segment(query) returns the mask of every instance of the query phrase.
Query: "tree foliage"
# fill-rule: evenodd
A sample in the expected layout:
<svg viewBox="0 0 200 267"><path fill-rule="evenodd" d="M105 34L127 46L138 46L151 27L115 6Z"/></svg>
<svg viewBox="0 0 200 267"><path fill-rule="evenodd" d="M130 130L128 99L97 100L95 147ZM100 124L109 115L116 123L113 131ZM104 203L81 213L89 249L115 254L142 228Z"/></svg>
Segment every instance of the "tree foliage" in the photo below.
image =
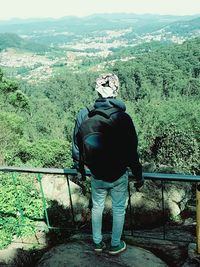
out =
<svg viewBox="0 0 200 267"><path fill-rule="evenodd" d="M128 61L119 61L109 69L119 76L121 85L120 96L127 106L128 111L132 117L137 129L139 140L139 150L142 162L153 161L157 164L166 164L181 172L199 173L199 148L200 110L199 106L200 86L200 67L199 63L200 47L200 39L196 38L188 41L181 45L173 45L166 47L153 44L152 52L149 43L148 51ZM10 164L28 164L52 167L70 166L71 141L75 117L78 111L83 107L92 105L96 97L94 90L97 73L83 72L72 73L63 67L51 80L35 85L19 84L4 77L3 72L0 70L0 106L4 112L1 116L1 133L3 161ZM17 132L9 125L14 120L18 128Z"/></svg>

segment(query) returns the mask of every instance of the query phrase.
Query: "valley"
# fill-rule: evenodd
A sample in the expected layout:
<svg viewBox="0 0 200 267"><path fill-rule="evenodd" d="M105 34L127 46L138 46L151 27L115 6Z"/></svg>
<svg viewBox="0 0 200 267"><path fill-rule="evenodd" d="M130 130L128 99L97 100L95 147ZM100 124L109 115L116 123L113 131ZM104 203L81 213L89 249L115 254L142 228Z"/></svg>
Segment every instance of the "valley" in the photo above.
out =
<svg viewBox="0 0 200 267"><path fill-rule="evenodd" d="M113 14L112 16L102 15L96 15L84 18L68 17L57 20L28 22L24 21L15 23L0 23L0 67L4 70L7 75L20 80L24 80L30 83L36 83L50 78L64 68L70 71L76 72L85 71L96 71L103 70L114 64L117 60L124 61L134 59L139 54L150 51L162 45L166 46L173 43L177 44L181 44L188 39L200 36L200 17L185 17L142 15L140 16L132 14Z"/></svg>

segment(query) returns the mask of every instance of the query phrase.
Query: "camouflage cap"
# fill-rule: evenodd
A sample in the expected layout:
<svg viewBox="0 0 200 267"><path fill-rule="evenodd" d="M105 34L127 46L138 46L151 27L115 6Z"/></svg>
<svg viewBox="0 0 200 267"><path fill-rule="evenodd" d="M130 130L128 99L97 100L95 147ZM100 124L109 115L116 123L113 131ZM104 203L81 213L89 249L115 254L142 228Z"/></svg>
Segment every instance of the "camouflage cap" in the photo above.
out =
<svg viewBox="0 0 200 267"><path fill-rule="evenodd" d="M118 95L119 87L119 81L118 77L115 74L109 73L101 75L100 76L100 77L96 79L96 86L95 90L103 97L105 98L110 97L115 97Z"/></svg>

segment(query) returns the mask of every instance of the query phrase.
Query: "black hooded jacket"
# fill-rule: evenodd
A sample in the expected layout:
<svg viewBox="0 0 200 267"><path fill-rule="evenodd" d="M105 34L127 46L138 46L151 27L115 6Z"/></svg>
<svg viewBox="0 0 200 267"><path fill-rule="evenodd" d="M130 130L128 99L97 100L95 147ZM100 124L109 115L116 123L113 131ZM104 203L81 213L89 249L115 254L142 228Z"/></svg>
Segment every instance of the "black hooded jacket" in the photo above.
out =
<svg viewBox="0 0 200 267"><path fill-rule="evenodd" d="M139 158L137 151L138 141L137 136L134 125L130 116L125 112L117 112L111 116L114 122L113 128L114 126L113 132L115 133L113 137L113 141L117 144L112 152L115 159L113 162L108 162L106 167L105 165L102 169L101 162L99 164L98 173L94 174L96 179L99 179L107 181L112 182L116 180L125 173L129 166L133 174L137 181L142 181L142 167L140 163ZM75 123L72 146L72 157L75 164L77 167L80 159L80 154L79 150L77 137L80 125L87 118L88 110L87 108L83 108L77 115ZM126 110L125 104L121 101L117 99L113 98L100 98L95 101L94 108L107 107L116 107L124 111Z"/></svg>

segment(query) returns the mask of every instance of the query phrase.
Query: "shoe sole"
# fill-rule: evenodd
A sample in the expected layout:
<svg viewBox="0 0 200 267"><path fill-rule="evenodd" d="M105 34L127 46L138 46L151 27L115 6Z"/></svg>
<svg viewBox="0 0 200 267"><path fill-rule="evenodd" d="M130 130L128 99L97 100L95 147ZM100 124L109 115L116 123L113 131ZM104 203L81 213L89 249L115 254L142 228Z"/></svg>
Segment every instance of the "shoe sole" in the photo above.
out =
<svg viewBox="0 0 200 267"><path fill-rule="evenodd" d="M95 252L101 252L106 249L106 248L105 244L102 248L98 249L94 249Z"/></svg>
<svg viewBox="0 0 200 267"><path fill-rule="evenodd" d="M94 249L94 251L98 252L102 252L104 250L102 249Z"/></svg>
<svg viewBox="0 0 200 267"><path fill-rule="evenodd" d="M124 251L126 248L127 247L125 241L124 243L124 247L117 251L109 251L109 254L114 255L118 254Z"/></svg>

